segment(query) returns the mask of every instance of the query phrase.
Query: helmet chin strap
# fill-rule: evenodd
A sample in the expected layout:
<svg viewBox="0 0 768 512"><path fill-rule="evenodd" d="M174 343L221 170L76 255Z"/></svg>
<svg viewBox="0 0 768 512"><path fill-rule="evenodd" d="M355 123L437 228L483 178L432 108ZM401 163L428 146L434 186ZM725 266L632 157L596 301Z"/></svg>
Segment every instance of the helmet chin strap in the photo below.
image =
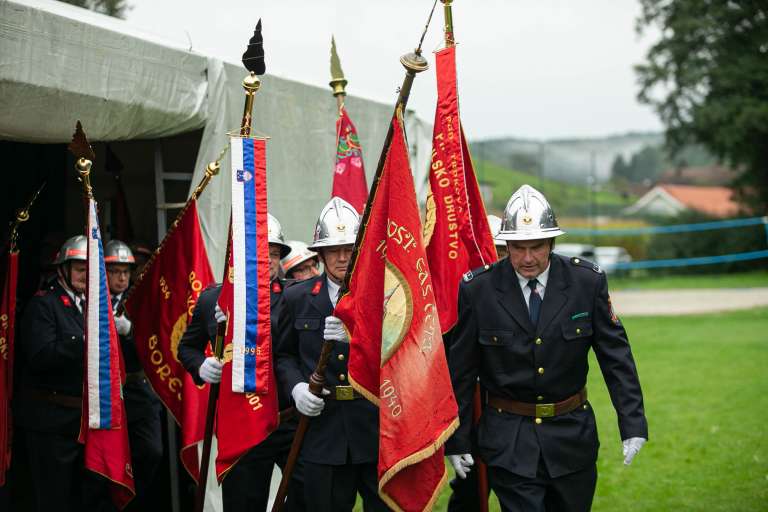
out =
<svg viewBox="0 0 768 512"><path fill-rule="evenodd" d="M83 294L75 291L73 286L71 282L71 262L68 261L63 263L57 267L57 273L59 277L59 281L67 291L71 292L74 296L82 296Z"/></svg>

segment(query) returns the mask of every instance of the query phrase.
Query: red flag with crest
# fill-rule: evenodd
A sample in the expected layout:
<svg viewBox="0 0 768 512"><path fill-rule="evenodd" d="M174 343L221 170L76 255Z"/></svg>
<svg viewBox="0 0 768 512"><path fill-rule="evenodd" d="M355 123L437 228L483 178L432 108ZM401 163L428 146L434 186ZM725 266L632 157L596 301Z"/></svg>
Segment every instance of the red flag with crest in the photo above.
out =
<svg viewBox="0 0 768 512"><path fill-rule="evenodd" d="M335 310L351 334L349 377L354 388L379 407L379 494L393 510L420 511L431 509L446 478L442 445L458 425L456 404L448 372L431 278L421 234L422 229L400 112L391 122L393 134L379 182L372 196L368 221L358 239L357 256L350 275L348 292L341 297Z"/></svg>
<svg viewBox="0 0 768 512"><path fill-rule="evenodd" d="M137 352L150 384L180 427L182 443L180 457L187 471L196 481L199 475L198 458L196 446L203 439L205 427L205 413L208 401L208 385L197 386L178 359L178 344L191 319L199 295L214 279L200 229L196 200L191 200L148 264L125 303L125 307L132 321Z"/></svg>
<svg viewBox="0 0 768 512"><path fill-rule="evenodd" d="M455 45L436 52L436 60L438 95L433 137L432 161L429 176L431 196L428 200L427 225L427 255L432 275L442 332L448 332L457 322L457 306L458 288L461 276L470 269L495 262L497 257L482 198L460 120L455 61Z"/></svg>
<svg viewBox="0 0 768 512"><path fill-rule="evenodd" d="M343 105L339 108L339 116L336 122L337 142L336 162L334 173L332 192L332 197L339 197L349 202L360 214L364 210L368 192L362 156L362 151L356 129Z"/></svg>
<svg viewBox="0 0 768 512"><path fill-rule="evenodd" d="M4 263L4 277L0 299L0 487L5 485L6 473L11 461L11 444L12 424L9 405L12 398L13 384L14 341L16 305L16 293L18 273L18 251L11 249L6 255Z"/></svg>

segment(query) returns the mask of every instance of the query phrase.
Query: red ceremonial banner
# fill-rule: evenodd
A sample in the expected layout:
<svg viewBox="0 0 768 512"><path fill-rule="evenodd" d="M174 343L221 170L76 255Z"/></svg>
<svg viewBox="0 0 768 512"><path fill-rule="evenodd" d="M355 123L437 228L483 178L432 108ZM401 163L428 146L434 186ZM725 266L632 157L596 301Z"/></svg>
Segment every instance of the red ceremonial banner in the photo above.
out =
<svg viewBox="0 0 768 512"><path fill-rule="evenodd" d="M198 458L196 444L203 440L208 396L208 385L198 386L178 360L178 344L192 316L199 295L214 279L201 233L195 199L176 222L175 228L167 234L159 250L148 264L141 279L135 286L124 305L132 321L137 352L150 384L180 427L182 442L180 457L187 471L196 481L199 474Z"/></svg>
<svg viewBox="0 0 768 512"><path fill-rule="evenodd" d="M356 130L346 110L342 105L339 112L339 117L336 122L337 142L337 152L332 191L332 197L339 197L349 202L360 214L364 210L368 192L362 156L362 150Z"/></svg>
<svg viewBox="0 0 768 512"><path fill-rule="evenodd" d="M218 447L216 462L217 477L220 483L227 473L247 451L261 442L277 427L279 410L272 357L270 325L270 287L267 206L266 140L233 137L231 141L232 187L232 226L229 243L229 258L218 303L229 319L224 348L224 364L217 405L216 432ZM233 391L234 385L245 392Z"/></svg>
<svg viewBox="0 0 768 512"><path fill-rule="evenodd" d="M9 405L12 399L13 381L14 341L16 305L16 295L18 272L18 251L10 251L6 254L4 278L0 300L0 486L5 485L7 471L11 462L12 428L11 413Z"/></svg>
<svg viewBox="0 0 768 512"><path fill-rule="evenodd" d="M392 121L393 135L378 186L371 198L370 212L349 282L349 290L338 302L334 313L343 320L351 335L349 370L350 381L357 391L379 406L379 494L393 510L420 511L431 509L446 478L442 444L458 426L457 409L446 361L432 282L421 235L422 229L400 113Z"/></svg>
<svg viewBox="0 0 768 512"><path fill-rule="evenodd" d="M436 60L438 95L433 137L432 161L429 178L434 211L434 226L431 235L427 234L428 242L426 251L432 276L441 325L443 334L451 329L457 321L457 301L460 278L468 270L495 262L497 256L481 195L459 117L459 110L455 58L455 47L451 46L436 52Z"/></svg>

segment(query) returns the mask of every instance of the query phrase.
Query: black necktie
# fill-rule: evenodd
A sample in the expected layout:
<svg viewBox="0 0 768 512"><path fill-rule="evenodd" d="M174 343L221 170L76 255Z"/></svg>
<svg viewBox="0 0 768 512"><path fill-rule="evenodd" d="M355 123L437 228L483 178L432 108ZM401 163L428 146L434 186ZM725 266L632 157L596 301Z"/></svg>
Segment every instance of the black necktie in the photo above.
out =
<svg viewBox="0 0 768 512"><path fill-rule="evenodd" d="M532 323L535 327L538 322L542 301L541 297L537 291L537 286L538 282L536 278L528 282L528 286L531 290L529 301L529 315Z"/></svg>

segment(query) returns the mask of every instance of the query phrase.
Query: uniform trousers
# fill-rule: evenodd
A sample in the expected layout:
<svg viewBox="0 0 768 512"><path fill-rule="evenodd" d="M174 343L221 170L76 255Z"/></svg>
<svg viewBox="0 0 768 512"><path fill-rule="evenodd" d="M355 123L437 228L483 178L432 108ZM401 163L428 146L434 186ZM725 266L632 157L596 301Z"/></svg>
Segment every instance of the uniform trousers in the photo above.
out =
<svg viewBox="0 0 768 512"><path fill-rule="evenodd" d="M267 510L272 474L275 464L284 469L287 456L295 430L283 428L275 431L262 442L244 455L225 477L222 483L222 497L224 512L259 512ZM292 476L285 505L282 510L286 512L300 512L305 510L303 495L303 468L301 462L297 461Z"/></svg>
<svg viewBox="0 0 768 512"><path fill-rule="evenodd" d="M477 472L477 463L480 459L475 455L476 464L467 475L465 479L462 479L457 476L450 481L450 487L452 492L447 507L447 512L479 512L480 508ZM488 490L490 494L490 486Z"/></svg>
<svg viewBox="0 0 768 512"><path fill-rule="evenodd" d="M590 511L597 480L597 470L595 464L582 470L555 478L550 477L543 460L539 459L537 474L534 478L523 477L499 467L488 467L490 485L499 500L503 512L586 512Z"/></svg>
<svg viewBox="0 0 768 512"><path fill-rule="evenodd" d="M305 497L306 503L311 504L311 510L319 512L339 512L352 511L355 504L358 491L363 499L363 510L367 512L389 512L389 508L384 503L378 495L377 463L360 464L328 465L312 463L304 461Z"/></svg>
<svg viewBox="0 0 768 512"><path fill-rule="evenodd" d="M55 511L60 512L78 512L86 510L90 512L112 512L117 510L111 501L106 480L92 472L84 469L84 447L70 436L53 433L44 433L24 429L23 431L34 489L36 508L39 512Z"/></svg>
<svg viewBox="0 0 768 512"><path fill-rule="evenodd" d="M160 411L158 409L157 414L144 416L133 420L129 410L128 415L129 420L128 425L129 444L131 453L131 460L136 491L136 496L129 504L127 511L147 509L143 508L151 505L148 495L153 483L163 456L163 448Z"/></svg>

